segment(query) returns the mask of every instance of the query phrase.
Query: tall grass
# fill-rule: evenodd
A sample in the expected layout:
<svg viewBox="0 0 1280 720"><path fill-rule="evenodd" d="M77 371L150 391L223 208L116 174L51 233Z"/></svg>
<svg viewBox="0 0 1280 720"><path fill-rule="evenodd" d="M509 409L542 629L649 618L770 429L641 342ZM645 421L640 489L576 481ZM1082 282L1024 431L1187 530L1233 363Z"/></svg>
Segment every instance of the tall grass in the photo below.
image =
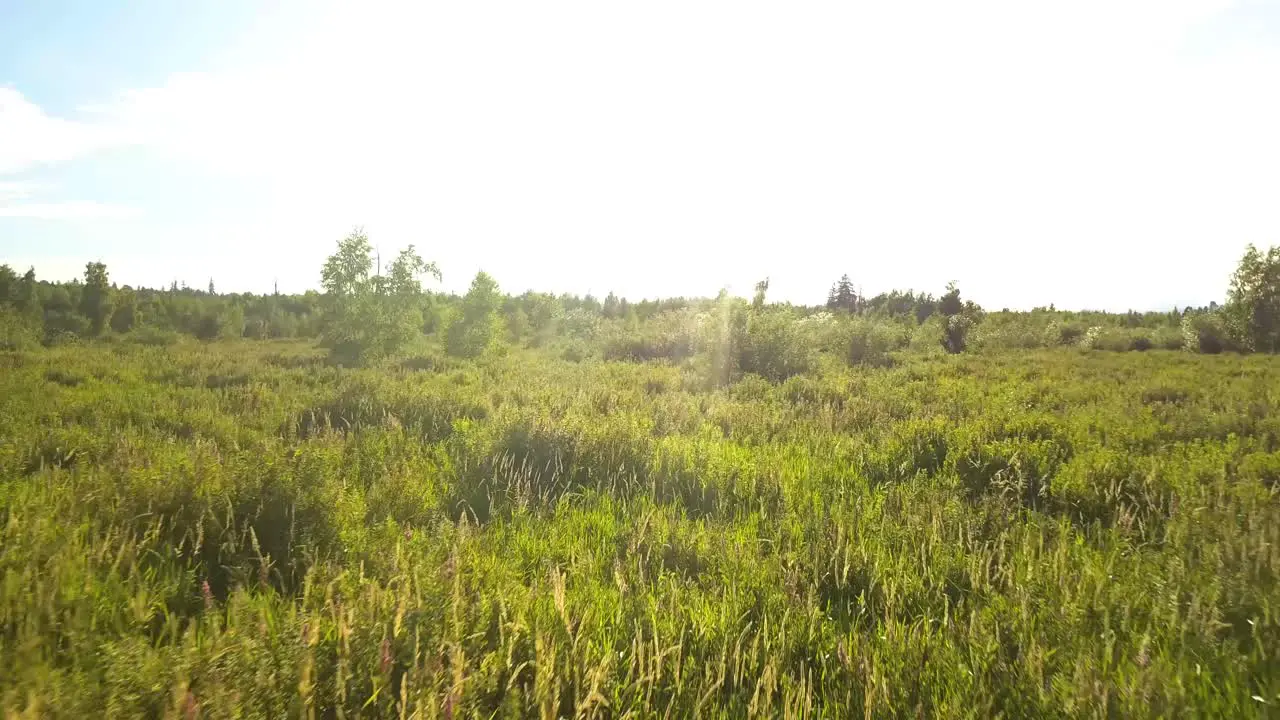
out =
<svg viewBox="0 0 1280 720"><path fill-rule="evenodd" d="M887 717L1259 716L1280 707L1280 368L1272 357L1034 350L957 355L894 353L892 363L821 362L779 383L752 374L722 388L707 384L698 363L567 362L552 352L519 351L467 361L417 360L358 370L331 368L306 344L236 342L207 345L87 345L0 353L0 702L11 717L624 717Z"/></svg>

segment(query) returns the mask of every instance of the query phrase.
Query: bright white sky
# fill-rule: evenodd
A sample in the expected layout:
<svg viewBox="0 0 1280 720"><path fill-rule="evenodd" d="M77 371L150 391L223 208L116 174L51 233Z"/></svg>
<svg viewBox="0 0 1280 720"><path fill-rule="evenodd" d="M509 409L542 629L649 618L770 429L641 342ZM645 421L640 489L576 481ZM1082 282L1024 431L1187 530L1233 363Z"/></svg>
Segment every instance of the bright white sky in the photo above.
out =
<svg viewBox="0 0 1280 720"><path fill-rule="evenodd" d="M155 46L121 31L119 48L101 38L58 73L39 63L69 30L11 16L27 43L22 52L0 54L0 260L49 278L71 278L90 260L103 259L117 282L163 286L175 278L202 288L212 276L222 291L316 288L322 260L353 225L362 224L387 256L410 241L443 268L446 288L462 290L481 267L512 293L530 289L639 296L712 295L723 285L742 295L767 275L775 298L817 304L840 273L849 273L868 295L894 287L940 291L950 279L985 307L1162 308L1222 299L1230 271L1247 243L1280 244L1280 3L1218 0L1073 0L1069 2L596 2L276 3L268 13L241 6L213 25L169 19L151 29L169 41ZM131 67L113 71L110 57L127 43L144 48Z"/></svg>

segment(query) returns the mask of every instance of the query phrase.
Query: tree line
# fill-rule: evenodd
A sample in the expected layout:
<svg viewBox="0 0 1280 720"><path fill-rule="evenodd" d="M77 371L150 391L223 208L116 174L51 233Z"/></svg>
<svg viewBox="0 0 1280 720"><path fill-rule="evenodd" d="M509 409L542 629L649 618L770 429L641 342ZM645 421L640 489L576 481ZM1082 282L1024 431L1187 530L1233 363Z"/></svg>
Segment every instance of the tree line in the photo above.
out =
<svg viewBox="0 0 1280 720"><path fill-rule="evenodd" d="M173 283L167 290L116 286L103 262L87 262L82 279L63 283L38 280L33 267L22 274L0 264L0 349L110 337L148 344L168 344L185 335L204 340L227 338L309 338L319 340L339 363L361 364L398 353L420 336L435 336L448 354L470 358L505 344L536 346L557 343L568 356L600 355L612 359L682 359L706 350L713 365L737 353L736 366L772 365L767 375L788 375L785 344L830 345L830 341L813 337L813 327L864 328L862 340L840 340L864 347L841 347L840 352L861 357L877 348L902 349L917 335L945 352L962 353L975 342L985 347L1063 345L1116 349L1183 348L1203 352L1275 352L1280 349L1280 247L1262 251L1250 245L1231 279L1225 304L1158 313L1072 313L1044 307L1027 312L989 312L963 297L954 282L939 295L897 290L863 298L847 273L834 282L822 307L767 302L768 279L756 284L751 302L728 296L631 301L611 293L604 298L533 292L505 295L494 278L481 271L462 296L425 289L422 278L442 279L441 269L408 246L383 270L376 266L369 238L358 228L340 241L321 271L322 292L290 294L217 293L212 278L204 291ZM707 333L736 334L732 337L701 337Z"/></svg>

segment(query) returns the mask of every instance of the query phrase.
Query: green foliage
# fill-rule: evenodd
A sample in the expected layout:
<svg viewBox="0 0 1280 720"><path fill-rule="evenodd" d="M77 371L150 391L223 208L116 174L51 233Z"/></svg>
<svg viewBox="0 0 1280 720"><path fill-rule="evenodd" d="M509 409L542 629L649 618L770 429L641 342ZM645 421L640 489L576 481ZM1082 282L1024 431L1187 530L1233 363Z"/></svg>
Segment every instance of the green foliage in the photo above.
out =
<svg viewBox="0 0 1280 720"><path fill-rule="evenodd" d="M1085 334L1087 330L1081 323L1075 322L1069 322L1060 324L1054 323L1051 327L1054 329L1050 339L1049 345L1073 345L1078 344Z"/></svg>
<svg viewBox="0 0 1280 720"><path fill-rule="evenodd" d="M615 324L608 328L608 333L603 342L603 355L605 359L631 361L667 360L677 362L691 358L700 348L700 329L703 322L695 313L685 310L662 313L641 326L631 327L624 324Z"/></svg>
<svg viewBox="0 0 1280 720"><path fill-rule="evenodd" d="M730 296L726 290L722 289L710 311L698 318L701 332L700 347L706 351L706 378L710 387L717 387L725 385L737 379L739 372L739 359L748 326L748 313L744 302Z"/></svg>
<svg viewBox="0 0 1280 720"><path fill-rule="evenodd" d="M767 278L755 284L752 305L753 311L759 312L764 309L766 297L769 286L769 280Z"/></svg>
<svg viewBox="0 0 1280 720"><path fill-rule="evenodd" d="M1152 331L1152 341L1155 348L1165 350L1178 350L1183 349L1185 344L1183 335L1180 327L1158 327Z"/></svg>
<svg viewBox="0 0 1280 720"><path fill-rule="evenodd" d="M366 369L332 367L309 342L82 345L0 352L0 711L16 717L358 717L441 716L904 717L1253 716L1280 700L1280 620L1271 609L1280 587L1278 480L1280 476L1280 367L1273 356L1069 352L1060 349L941 354L941 318L931 318L933 355L900 351L892 368L820 362L778 384L751 373L721 388L706 388L702 368L673 364L562 361L555 352L520 349L468 361L421 349L409 360ZM827 323L903 337L912 324L828 318L803 322L776 308L752 315L739 342L813 334Z"/></svg>
<svg viewBox="0 0 1280 720"><path fill-rule="evenodd" d="M938 305L938 312L945 317L949 318L961 314L964 310L964 305L960 298L960 292L955 282L952 282L947 285L947 291L940 299Z"/></svg>
<svg viewBox="0 0 1280 720"><path fill-rule="evenodd" d="M83 288L81 292L79 308L81 314L88 320L90 334L100 335L111 320L113 312L112 289L110 285L105 264L98 262L91 262L86 265Z"/></svg>
<svg viewBox="0 0 1280 720"><path fill-rule="evenodd" d="M1239 349L1222 316L1217 313L1192 313L1185 316L1182 321L1183 346L1186 351L1210 354L1215 354Z"/></svg>
<svg viewBox="0 0 1280 720"><path fill-rule="evenodd" d="M893 324L877 323L858 319L848 323L848 340L846 357L849 364L877 367L892 365L890 353L906 345L908 338L904 329Z"/></svg>
<svg viewBox="0 0 1280 720"><path fill-rule="evenodd" d="M940 354L944 352L943 338L946 319L940 315L933 315L925 320L912 332L909 347L912 352L918 355Z"/></svg>
<svg viewBox="0 0 1280 720"><path fill-rule="evenodd" d="M1142 351L1151 349L1153 345L1150 336L1141 331L1134 331L1121 328L1107 328L1096 326L1088 329L1079 342L1080 348L1087 349L1120 352L1135 350Z"/></svg>
<svg viewBox="0 0 1280 720"><path fill-rule="evenodd" d="M765 311L753 314L748 318L744 334L736 343L736 372L754 374L774 382L779 382L808 371L817 364L814 350L806 341L793 317L783 311Z"/></svg>
<svg viewBox="0 0 1280 720"><path fill-rule="evenodd" d="M30 268L18 282L14 291L13 300L14 305L20 313L33 317L39 316L41 309L34 268Z"/></svg>
<svg viewBox="0 0 1280 720"><path fill-rule="evenodd" d="M963 314L948 315L944 312L943 336L941 340L942 347L948 352L954 354L964 352L967 347L967 336L974 323L973 319L969 315Z"/></svg>
<svg viewBox="0 0 1280 720"><path fill-rule="evenodd" d="M127 286L116 294L114 308L110 320L110 328L117 333L127 333L139 324L139 314L136 294Z"/></svg>
<svg viewBox="0 0 1280 720"><path fill-rule="evenodd" d="M422 315L418 309L421 293L418 277L425 273L440 277L438 267L419 258L412 245L402 251L390 265L386 274L375 273L373 249L362 230L357 229L338 243L338 251L327 260L322 272L326 318L321 343L330 350L331 358L344 364L362 365L402 350L422 329Z"/></svg>
<svg viewBox="0 0 1280 720"><path fill-rule="evenodd" d="M0 309L0 351L11 351L29 348L39 343L40 339L40 333L38 327L27 318L15 311Z"/></svg>
<svg viewBox="0 0 1280 720"><path fill-rule="evenodd" d="M194 334L198 339L207 340L238 338L244 334L245 326L243 309L238 305L225 306L221 304L205 307L196 325Z"/></svg>
<svg viewBox="0 0 1280 720"><path fill-rule="evenodd" d="M5 264L0 264L0 306L12 306L16 299L18 292L18 288L19 278L9 265Z"/></svg>
<svg viewBox="0 0 1280 720"><path fill-rule="evenodd" d="M497 282L490 276L482 271L477 273L467 293L463 299L460 313L452 322L447 330L446 347L451 355L468 358L477 357L490 348L503 334L502 322L497 314L502 301Z"/></svg>
<svg viewBox="0 0 1280 720"><path fill-rule="evenodd" d="M1280 247L1272 247L1264 254L1251 244L1232 277L1227 304L1223 310L1223 318L1237 345L1243 349L1264 352L1280 352Z"/></svg>
<svg viewBox="0 0 1280 720"><path fill-rule="evenodd" d="M943 317L940 344L946 352L953 354L964 352L968 346L968 338L970 331L980 319L980 310L971 303L961 302L960 292L956 284L953 282L948 284L947 291L938 302L938 313Z"/></svg>
<svg viewBox="0 0 1280 720"><path fill-rule="evenodd" d="M151 326L146 326L132 333L129 338L130 341L141 345L154 346L159 347L173 345L179 342L180 338L179 334L171 330L167 330Z"/></svg>
<svg viewBox="0 0 1280 720"><path fill-rule="evenodd" d="M529 344L536 347L546 344L553 338L556 332L556 326L563 314L563 307L557 298L549 294L528 292L519 297L520 307L525 313L529 322L530 335Z"/></svg>
<svg viewBox="0 0 1280 720"><path fill-rule="evenodd" d="M1242 347L1268 348L1270 254L1243 263L1227 308L1183 313L983 312L951 285L943 298L896 292L861 301L846 278L835 287L835 312L766 304L764 282L752 302L729 297L649 301L536 294L508 297L482 272L465 297L423 295L417 276L438 271L408 248L380 273L365 235L348 236L322 270L326 295L218 296L192 290L110 289L104 265L89 263L84 283L39 284L0 265L0 709L6 717L590 717L928 717L1253 716L1280 702L1280 541L1280 367L1273 356L1208 355ZM1130 352L1185 346L1194 353Z"/></svg>
<svg viewBox="0 0 1280 720"><path fill-rule="evenodd" d="M845 274L833 285L828 295L826 308L831 311L856 312L859 308L860 299L848 275Z"/></svg>

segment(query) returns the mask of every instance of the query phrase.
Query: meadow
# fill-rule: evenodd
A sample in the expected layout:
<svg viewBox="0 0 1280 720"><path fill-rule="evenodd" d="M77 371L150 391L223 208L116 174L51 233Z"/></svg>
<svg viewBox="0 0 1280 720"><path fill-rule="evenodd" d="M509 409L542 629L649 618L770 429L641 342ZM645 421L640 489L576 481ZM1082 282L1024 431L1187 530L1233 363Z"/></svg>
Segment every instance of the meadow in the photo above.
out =
<svg viewBox="0 0 1280 720"><path fill-rule="evenodd" d="M66 343L0 351L0 704L6 717L1015 717L1253 717L1278 712L1280 690L1280 359L1270 355L1116 352L1070 346L917 351L904 340L869 363L822 355L799 371L746 373L708 384L705 357L640 359L623 344L603 353L521 346L460 359L430 343L359 367L341 367L309 340Z"/></svg>

